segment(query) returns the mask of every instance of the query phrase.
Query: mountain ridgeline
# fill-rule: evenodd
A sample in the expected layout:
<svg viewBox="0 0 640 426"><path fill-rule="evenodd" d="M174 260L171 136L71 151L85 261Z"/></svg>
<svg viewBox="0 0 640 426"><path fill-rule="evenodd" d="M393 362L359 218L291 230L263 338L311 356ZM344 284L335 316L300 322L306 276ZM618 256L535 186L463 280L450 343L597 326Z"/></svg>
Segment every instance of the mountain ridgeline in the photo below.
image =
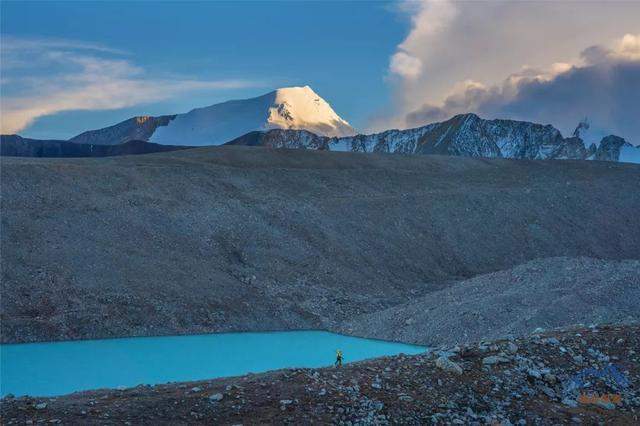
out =
<svg viewBox="0 0 640 426"><path fill-rule="evenodd" d="M605 137L597 144L586 144L582 136L589 126L586 121L579 124L572 136L565 138L554 126L504 119L485 120L472 113L455 116L446 121L406 130L391 130L369 135L359 134L333 110L331 106L308 86L282 88L254 98L229 101L191 110L187 113L161 116L137 116L105 128L86 131L66 141L54 141L27 139L14 135L2 136L1 154L12 156L59 157L119 155L173 150L188 147L221 145L225 144L338 151L411 154L428 154L474 157L526 159L584 159L640 163L640 149L617 136L612 135ZM134 141L136 149L106 149L99 146L120 146ZM140 146L140 141L149 143L149 149ZM78 145L90 145L84 148Z"/></svg>
<svg viewBox="0 0 640 426"><path fill-rule="evenodd" d="M107 145L86 143L81 144L63 140L43 140L24 138L17 135L2 135L0 138L0 156L25 157L71 158L78 157L102 157L126 155L133 155L172 151L189 148L188 146L182 146L162 145L139 140L129 140L123 143Z"/></svg>
<svg viewBox="0 0 640 426"><path fill-rule="evenodd" d="M176 115L158 116L160 117L144 116L134 117L112 126L97 130L87 131L69 139L70 142L81 144L108 145L115 145L125 143L134 140L148 141L158 128L162 126L168 126L170 122L176 118Z"/></svg>
<svg viewBox="0 0 640 426"><path fill-rule="evenodd" d="M559 130L550 125L544 125L522 121L495 119L497 120L485 120L474 114L465 114L455 116L447 121L436 123L413 129L401 130L390 130L375 134L344 137L323 137L304 130L283 130L277 129L264 132L252 132L227 143L231 145L262 146L273 148L296 148L338 151L414 154L432 154L474 157L528 159L583 159L611 161L640 162L640 149L627 142L622 138L612 135L603 138L600 143L587 146L579 136L563 137Z"/></svg>

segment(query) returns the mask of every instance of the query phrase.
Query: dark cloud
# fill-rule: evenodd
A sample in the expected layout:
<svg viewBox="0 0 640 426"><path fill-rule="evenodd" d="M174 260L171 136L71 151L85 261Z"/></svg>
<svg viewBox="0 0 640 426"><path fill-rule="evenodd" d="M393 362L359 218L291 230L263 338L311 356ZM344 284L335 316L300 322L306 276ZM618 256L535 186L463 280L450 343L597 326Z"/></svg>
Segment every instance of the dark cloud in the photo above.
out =
<svg viewBox="0 0 640 426"><path fill-rule="evenodd" d="M426 104L419 109L407 114L406 119L407 127L411 128L420 126L424 124L445 120L447 118L451 115L445 108Z"/></svg>
<svg viewBox="0 0 640 426"><path fill-rule="evenodd" d="M627 59L616 57L612 52L597 46L582 51L584 66L575 66L552 77L525 77L518 79L508 78L501 87L487 87L477 84L471 84L446 99L441 106L427 105L406 115L407 126L412 127L447 118L458 113L475 112L487 118L510 118L552 124L568 136L584 117L588 117L592 128L601 133L609 133L621 136L634 144L640 144L640 59Z"/></svg>

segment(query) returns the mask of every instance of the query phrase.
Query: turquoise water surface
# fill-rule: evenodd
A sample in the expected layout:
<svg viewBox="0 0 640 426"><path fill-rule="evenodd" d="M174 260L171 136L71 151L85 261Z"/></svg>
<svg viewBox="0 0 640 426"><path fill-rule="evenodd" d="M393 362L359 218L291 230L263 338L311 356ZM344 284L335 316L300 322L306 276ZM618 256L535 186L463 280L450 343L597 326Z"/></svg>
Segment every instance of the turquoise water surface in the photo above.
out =
<svg viewBox="0 0 640 426"><path fill-rule="evenodd" d="M358 338L320 331L293 331L289 332L233 333L182 336L127 338L61 342L0 345L0 395L12 394L16 395L53 396L84 390L103 388L131 387L140 384L156 384L177 381L187 381L239 375L289 367L320 367L333 365L336 349L342 349L345 362L401 353L416 354L425 351L425 347L375 340Z"/></svg>

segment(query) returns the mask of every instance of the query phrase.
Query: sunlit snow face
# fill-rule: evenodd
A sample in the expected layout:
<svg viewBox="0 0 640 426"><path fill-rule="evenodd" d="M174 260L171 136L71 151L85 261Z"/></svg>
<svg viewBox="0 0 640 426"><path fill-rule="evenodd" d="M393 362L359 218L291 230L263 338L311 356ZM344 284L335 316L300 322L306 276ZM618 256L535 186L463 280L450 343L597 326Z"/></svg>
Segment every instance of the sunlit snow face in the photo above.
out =
<svg viewBox="0 0 640 426"><path fill-rule="evenodd" d="M179 114L167 126L159 127L149 140L159 144L215 145L222 144L252 131L275 129L286 129L307 130L321 136L342 136L355 134L354 129L333 110L330 105L309 87L298 87L282 88L255 98L231 101L195 109L185 114Z"/></svg>
<svg viewBox="0 0 640 426"><path fill-rule="evenodd" d="M327 102L317 95L309 86L278 89L268 115L267 128L278 128L305 129L324 136L348 136L356 133L348 122L339 117Z"/></svg>

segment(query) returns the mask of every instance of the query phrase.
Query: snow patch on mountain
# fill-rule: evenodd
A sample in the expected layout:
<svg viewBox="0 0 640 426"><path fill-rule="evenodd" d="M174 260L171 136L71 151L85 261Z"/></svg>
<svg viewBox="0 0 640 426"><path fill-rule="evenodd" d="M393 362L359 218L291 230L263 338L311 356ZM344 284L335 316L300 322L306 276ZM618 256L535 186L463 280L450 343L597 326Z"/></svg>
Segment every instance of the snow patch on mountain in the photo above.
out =
<svg viewBox="0 0 640 426"><path fill-rule="evenodd" d="M355 134L354 129L344 120L336 114L329 104L312 90L309 86L283 88L256 98L230 101L203 108L195 109L185 114L179 114L168 126L160 128L150 137L149 141L162 144L189 145L218 145L249 132L259 130L284 129L307 130L322 136L343 136Z"/></svg>
<svg viewBox="0 0 640 426"><path fill-rule="evenodd" d="M578 135L589 128L581 124L572 137L565 138L554 126L514 120L485 120L474 114L461 114L443 122L430 124L419 128L403 130L390 130L375 134L344 137L324 137L301 131L277 129L265 132L256 132L233 140L228 144L239 145L264 146L274 148L299 148L372 153L433 154L476 157L527 159L589 159L605 161L638 161L636 155L640 150L619 137L611 135L588 147Z"/></svg>
<svg viewBox="0 0 640 426"><path fill-rule="evenodd" d="M296 129L307 130L322 136L346 136L356 134L348 122L339 117L327 102L313 91L309 86L278 89L274 92L275 96L273 103L270 107L266 127L268 129L280 128L285 129Z"/></svg>
<svg viewBox="0 0 640 426"><path fill-rule="evenodd" d="M352 151L369 152L380 152L410 154L435 154L477 157L494 157L540 159L552 156L558 148L563 139L559 131L551 126L512 120L485 120L474 114L464 114L455 116L449 120L413 129L403 130L393 130L371 135L359 135L349 139ZM331 147L339 141L331 142Z"/></svg>

